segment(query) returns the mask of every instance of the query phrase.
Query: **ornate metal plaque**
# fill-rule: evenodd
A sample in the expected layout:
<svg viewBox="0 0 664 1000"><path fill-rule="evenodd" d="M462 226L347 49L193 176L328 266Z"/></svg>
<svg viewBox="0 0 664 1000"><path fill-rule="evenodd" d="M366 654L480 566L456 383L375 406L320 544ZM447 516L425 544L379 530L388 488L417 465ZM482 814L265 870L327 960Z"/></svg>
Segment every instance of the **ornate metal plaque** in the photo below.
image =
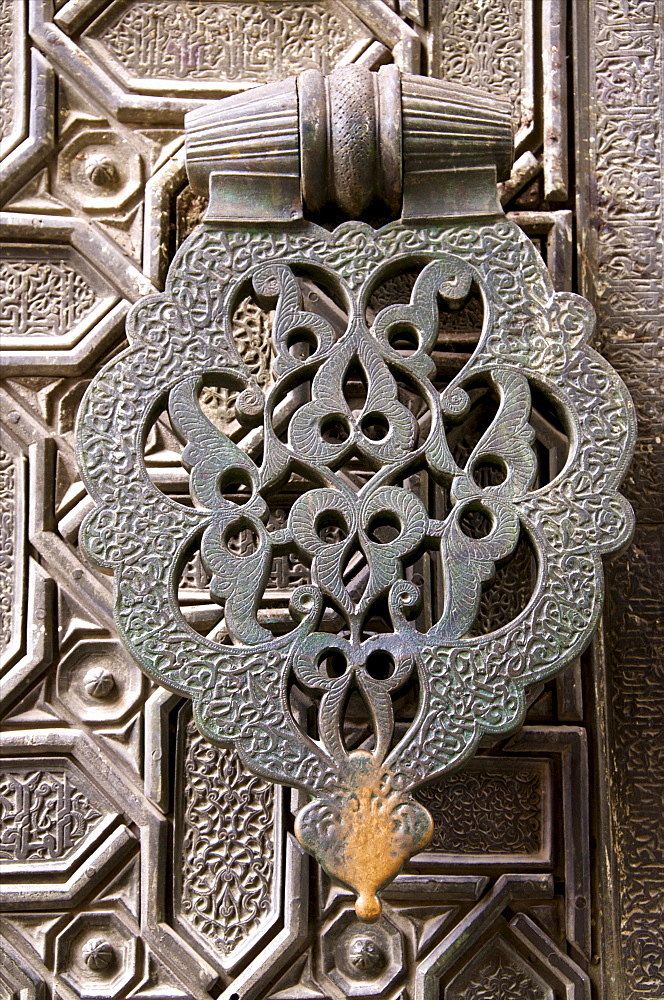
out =
<svg viewBox="0 0 664 1000"><path fill-rule="evenodd" d="M588 345L594 313L584 298L555 290L532 241L500 211L494 191L510 165L509 109L473 91L402 75L390 66L376 75L355 67L324 78L315 70L193 112L188 123L188 161L192 183L211 192L209 218L187 238L170 268L165 291L139 300L127 318L130 345L95 376L78 415L78 462L95 507L81 530L93 561L115 573L115 620L119 635L142 669L161 684L192 698L196 726L210 741L233 746L252 773L305 790L311 798L296 818L296 837L333 878L356 891L358 916L375 921L382 911L378 894L432 837L432 817L413 791L468 761L484 735L506 733L522 724L527 687L555 675L586 647L596 627L603 597L602 557L626 544L632 532L632 510L617 492L633 448L635 424L627 390L607 362ZM523 542L533 553L532 587L510 621L484 631L478 621L483 588ZM165 414L181 443L191 500L168 496L152 478L143 456L154 424ZM436 350L441 321L472 299L481 313L481 336L470 359L456 372ZM271 370L260 382L234 336L234 317L247 300L269 317ZM203 565L221 618L207 635L183 614L177 591L192 558ZM276 559L295 559L305 576L291 588L288 617L269 616L263 599ZM322 212L331 201L357 217L378 200L402 216L378 230L359 220L328 227L304 219L304 209ZM544 468L531 420L534 402L549 413L567 445L558 469ZM479 388L495 399L494 411L463 459L450 443L456 427L468 416ZM442 598L436 614L420 610L428 595L412 567L425 556ZM352 699L364 705L372 732L357 746L349 736L346 718ZM233 418L222 431L204 401L210 390L222 391ZM286 518L274 517L275 497L287 483L298 493ZM381 306L381 288L403 278L403 300ZM414 488L416 476L435 486L436 504Z"/></svg>

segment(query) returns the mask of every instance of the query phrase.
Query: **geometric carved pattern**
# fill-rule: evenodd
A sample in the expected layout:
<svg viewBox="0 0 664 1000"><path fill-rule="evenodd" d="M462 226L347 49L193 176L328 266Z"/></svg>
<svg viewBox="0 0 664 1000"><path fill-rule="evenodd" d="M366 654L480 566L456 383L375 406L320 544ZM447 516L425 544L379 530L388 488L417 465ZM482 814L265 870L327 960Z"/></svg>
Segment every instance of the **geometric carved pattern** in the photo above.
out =
<svg viewBox="0 0 664 1000"><path fill-rule="evenodd" d="M494 92L497 96L508 97L513 107L513 122L517 132L527 132L533 123L532 64L532 4L516 0L493 0L490 5L477 4L471 0L440 0L437 4L434 50L435 76Z"/></svg>
<svg viewBox="0 0 664 1000"><path fill-rule="evenodd" d="M32 732L4 725L2 736L3 768L0 786L3 831L0 849L3 876L0 891L0 904L12 911L70 908L92 891L131 850L134 838L126 823L122 823L118 811L118 791L123 794L122 780L111 775L106 781L107 789L100 791L99 755L89 737L79 730L62 727L42 728L41 737L48 750L38 758L24 751L31 748Z"/></svg>
<svg viewBox="0 0 664 1000"><path fill-rule="evenodd" d="M544 775L540 767L532 766L532 762L519 762L516 768L508 766L510 762L480 756L459 772L417 792L417 797L430 811L434 819L434 833L427 852L458 855L537 855L543 848L543 822L546 811Z"/></svg>
<svg viewBox="0 0 664 1000"><path fill-rule="evenodd" d="M11 134L14 123L14 59L15 55L13 13L15 5L13 0L0 0L0 139L4 139Z"/></svg>
<svg viewBox="0 0 664 1000"><path fill-rule="evenodd" d="M1 988L37 1000L45 995L180 999L376 996L375 982L359 967L403 955L389 997L455 996L529 998L553 989L556 1000L660 1000L663 984L661 799L664 641L657 627L662 586L661 499L664 465L656 385L661 359L662 275L661 121L655 110L662 90L662 2L599 0L582 3L460 0L298 4L116 0L51 5L0 0L0 87L5 147L17 153L0 197L8 202L10 255L56 271L65 263L103 300L116 287L128 302L148 290L154 262L172 256L177 207L192 201L177 156L184 106L289 73L289 57L330 71L340 60L389 61L398 39L414 35L400 17L420 25L432 75L472 83L517 100L515 119L531 170L504 193L511 217L529 232L557 234L563 215L542 198L540 141L549 144L546 95L533 95L532 78L546 82L544 45L555 13L575 22L573 59L591 88L579 91L578 164L582 287L600 314L595 342L627 382L639 412L640 437L625 491L637 510L637 543L607 570L609 605L606 630L612 698L605 697L612 786L598 763L590 778L614 808L620 856L606 883L621 887L622 911L610 892L602 902L605 920L615 913L616 933L604 934L596 964L590 946L590 916L599 917L590 885L588 831L615 856L599 819L588 813L582 719L591 740L595 724L575 667L531 693L526 742L486 746L477 759L481 770L465 769L429 791L436 820L435 849L416 856L384 900L387 925L371 925L371 940L359 940L350 898L323 879L305 880L300 855L270 805L246 835L266 848L261 900L270 900L229 953L224 933L204 930L181 906L180 874L196 881L173 800L192 803L190 840L204 854L207 792L199 797L194 784L203 748L176 749L174 731L190 714L162 690L94 700L81 682L89 670L110 670L111 598L107 580L80 560L76 534L88 501L73 471L71 431L83 385L123 342L121 324L103 326L96 304L86 315L52 309L46 338L21 335L21 359L0 388L5 458L0 455L0 623L13 626L4 685L3 729L30 734L20 749L27 766L14 768L9 806L30 775L49 774L44 826L32 840L70 854L18 862L14 894L0 918L6 954L0 961ZM74 175L56 151L90 129L112 132L140 158L149 198L139 189L122 209L103 188L104 211L86 208L61 178ZM284 56L278 19L251 28L272 40L261 68L249 32L220 41L244 9L269 7L301 24L297 54ZM464 362L481 325L481 308L444 317L436 362L449 370ZM485 592L481 612L489 620L517 613L527 574L516 569ZM560 289L572 290L571 245L535 234ZM278 556L268 586L275 605L308 579L308 569ZM268 371L269 314L247 311L247 347L257 335L254 376ZM81 728L90 752L82 768L61 768L56 742ZM152 473L172 490L175 458L160 439L150 455ZM186 594L192 618L206 613L200 588L209 585L199 561ZM141 22L116 43L128 64L112 53L105 33L123 20ZM347 33L313 38L319 7ZM233 871L234 902L254 891L245 866ZM468 817L486 817L489 802L496 820L467 844ZM70 826L52 812L53 796L75 796ZM602 965L626 969L628 986L602 985ZM209 805L218 830L233 811L231 795ZM118 814L140 841L129 835L100 844ZM346 952L337 962L355 975L342 989L332 968L340 941ZM285 493L271 530L283 527L294 499ZM62 319L76 325L65 346L52 334ZM209 403L221 427L233 398ZM30 545L28 537L24 466L29 469ZM455 957L452 968L440 964L440 943ZM251 791L241 815L255 816L256 795ZM111 946L117 964L94 970ZM58 119L48 117L56 74ZM378 9L384 29L361 21ZM232 80L214 67L233 58ZM59 864L75 872L65 883L53 870ZM263 788L259 779L244 777L239 787ZM181 19L166 23L163 12L177 8ZM209 911L226 921L215 895ZM28 833L39 812L17 825ZM28 14L33 45L24 39ZM492 947L497 924L502 948ZM498 873L511 878L507 894Z"/></svg>
<svg viewBox="0 0 664 1000"><path fill-rule="evenodd" d="M518 1000L554 1000L553 990L539 979L523 960L516 956L498 936L484 948L458 979L445 992L445 1000Z"/></svg>
<svg viewBox="0 0 664 1000"><path fill-rule="evenodd" d="M492 0L491 4L478 3L474 0L440 0L429 8L432 36L431 75L480 87L499 97L509 97L513 108L513 122L517 147L532 146L539 141L543 146L537 160L529 153L525 153L530 179L542 173L544 197L549 201L565 201L567 197L567 139L565 90L566 58L566 0ZM539 177L530 192L533 208L539 197L540 182ZM542 88L540 97L535 95L535 82ZM524 175L520 186L525 187Z"/></svg>
<svg viewBox="0 0 664 1000"><path fill-rule="evenodd" d="M0 333L4 347L33 352L42 349L65 348L75 346L115 301L112 289L95 267L72 247L54 244L5 244L0 247Z"/></svg>
<svg viewBox="0 0 664 1000"><path fill-rule="evenodd" d="M15 590L15 542L14 537L15 527L16 469L14 459L0 447L0 643L4 649L9 643L11 638L14 602L16 597Z"/></svg>
<svg viewBox="0 0 664 1000"><path fill-rule="evenodd" d="M137 977L140 945L128 926L112 911L102 911L91 914L79 914L58 937L56 943L56 967L58 979L70 986L82 1000L109 1000L115 996Z"/></svg>

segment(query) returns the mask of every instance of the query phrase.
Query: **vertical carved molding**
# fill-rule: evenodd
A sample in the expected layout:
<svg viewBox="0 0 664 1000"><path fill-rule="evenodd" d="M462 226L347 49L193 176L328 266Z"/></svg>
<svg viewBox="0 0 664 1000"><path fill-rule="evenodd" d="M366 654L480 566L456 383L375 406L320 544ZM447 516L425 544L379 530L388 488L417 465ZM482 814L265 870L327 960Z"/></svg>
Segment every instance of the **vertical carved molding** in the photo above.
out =
<svg viewBox="0 0 664 1000"><path fill-rule="evenodd" d="M184 931L200 941L207 952L224 968L236 965L239 957L261 937L279 905L281 833L279 827L279 794L272 783L248 773L235 753L215 747L202 738L186 710L181 716L177 774L182 786L178 790L175 823L174 905L177 921Z"/></svg>
<svg viewBox="0 0 664 1000"><path fill-rule="evenodd" d="M13 593L15 582L15 520L16 516L15 503L16 490L15 473L15 464L5 450L0 448L0 636L3 646L11 641L13 617L12 613Z"/></svg>
<svg viewBox="0 0 664 1000"><path fill-rule="evenodd" d="M637 530L634 548L615 562L609 580L605 635L605 669L598 649L596 704L605 724L600 726L599 757L607 756L609 785L599 797L605 840L603 875L607 897L603 932L608 996L634 999L660 997L664 988L664 931L661 919L661 900L664 887L664 849L661 836L661 804L664 791L664 688L661 613L658 606L663 574L661 497L664 466L661 443L661 403L655 394L664 332L664 219L662 205L662 59L664 8L660 0L614 2L609 0L575 4L578 111L577 112L581 291L593 300L598 314L598 347L624 377L636 404L640 433L626 491L636 510Z"/></svg>

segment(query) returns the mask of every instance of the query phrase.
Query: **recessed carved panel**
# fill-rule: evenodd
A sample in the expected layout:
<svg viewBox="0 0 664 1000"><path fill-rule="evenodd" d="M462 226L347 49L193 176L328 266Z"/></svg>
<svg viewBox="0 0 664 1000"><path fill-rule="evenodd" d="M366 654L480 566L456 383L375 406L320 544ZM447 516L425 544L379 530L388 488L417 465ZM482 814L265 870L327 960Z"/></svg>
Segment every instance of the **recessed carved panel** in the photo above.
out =
<svg viewBox="0 0 664 1000"><path fill-rule="evenodd" d="M79 914L59 936L56 943L56 968L59 978L70 987L81 1000L108 1000L127 988L139 971L138 961L141 956L141 945L126 924L112 911L103 911L90 914Z"/></svg>
<svg viewBox="0 0 664 1000"><path fill-rule="evenodd" d="M69 129L69 138L60 153L54 188L54 193L81 208L91 212L120 213L132 200L136 201L141 192L142 164L137 151L128 141L111 130L84 126L74 130Z"/></svg>
<svg viewBox="0 0 664 1000"><path fill-rule="evenodd" d="M327 73L342 60L351 58L369 43L371 35L364 24L343 5L327 0L312 3L246 2L240 3L215 0L118 0L85 32L84 39L99 58L132 89L150 92L162 81L170 83L176 93L203 91L224 81L228 86L277 80L315 66Z"/></svg>
<svg viewBox="0 0 664 1000"><path fill-rule="evenodd" d="M107 284L79 255L67 247L23 246L17 247L5 246L0 257L0 330L6 348L16 345L37 349L75 344L84 332L112 303L113 297Z"/></svg>
<svg viewBox="0 0 664 1000"><path fill-rule="evenodd" d="M533 73L533 3L520 0L495 0L490 4L479 4L471 0L437 0L433 14L434 37L432 59L432 70L434 75L490 91L501 97L509 97L513 107L513 120L517 132L527 133L533 124L534 114Z"/></svg>
<svg viewBox="0 0 664 1000"><path fill-rule="evenodd" d="M0 802L2 810L2 833L0 837L0 857L14 872L22 868L26 874L38 871L58 871L91 838L99 834L108 813L84 777L65 760L51 759L41 768L27 760L4 760L0 780Z"/></svg>
<svg viewBox="0 0 664 1000"><path fill-rule="evenodd" d="M87 722L109 722L116 723L124 721L129 713L135 710L145 686L143 678L135 665L117 642L87 639L77 642L61 657L57 672L56 689L59 700L80 719Z"/></svg>
<svg viewBox="0 0 664 1000"><path fill-rule="evenodd" d="M387 918L383 918L370 927L361 924L352 909L344 908L323 927L321 936L323 973L345 997L362 997L381 996L401 976L404 963L404 937L400 928Z"/></svg>
<svg viewBox="0 0 664 1000"><path fill-rule="evenodd" d="M17 6L13 0L0 0L0 138L4 143L11 135L15 122L15 93L17 69L16 62L16 44L20 39L20 32L14 22L15 13Z"/></svg>
<svg viewBox="0 0 664 1000"><path fill-rule="evenodd" d="M236 963L239 957L261 934L275 913L280 889L281 843L280 793L273 784L246 771L236 753L213 746L197 731L188 711L181 714L178 760L180 802L177 809L173 853L175 864L174 908L177 922L226 968Z"/></svg>
<svg viewBox="0 0 664 1000"><path fill-rule="evenodd" d="M22 528L21 505L23 498L22 468L15 456L0 448L0 641L4 652L9 652L18 637L17 633L20 629L20 618L17 614L16 599L21 594L23 577L21 528Z"/></svg>
<svg viewBox="0 0 664 1000"><path fill-rule="evenodd" d="M467 967L445 990L445 1000L518 1000L554 1000L554 992L527 963L525 959L513 951L499 938L495 938L469 963Z"/></svg>
<svg viewBox="0 0 664 1000"><path fill-rule="evenodd" d="M551 798L551 777L545 762L519 761L479 756L458 773L418 792L418 799L426 805L434 819L434 833L427 851L421 857L424 861L428 854L453 856L456 863L474 860L479 862L517 860L535 862L547 860L550 848ZM453 858L445 858L450 864Z"/></svg>

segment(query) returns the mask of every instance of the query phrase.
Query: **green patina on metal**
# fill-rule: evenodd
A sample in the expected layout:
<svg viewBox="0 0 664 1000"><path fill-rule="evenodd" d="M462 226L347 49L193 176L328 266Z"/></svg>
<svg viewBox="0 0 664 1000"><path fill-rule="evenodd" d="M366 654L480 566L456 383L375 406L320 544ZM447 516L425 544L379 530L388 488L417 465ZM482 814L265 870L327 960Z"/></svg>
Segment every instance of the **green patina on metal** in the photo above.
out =
<svg viewBox="0 0 664 1000"><path fill-rule="evenodd" d="M250 771L304 790L312 797L296 819L296 835L329 873L358 893L357 913L368 921L380 915L379 892L432 836L431 818L410 792L468 760L484 733L508 733L523 721L525 687L552 676L582 651L592 636L603 602L602 556L629 542L632 512L618 492L633 446L635 424L630 400L621 379L589 345L593 311L578 295L554 292L547 270L528 238L506 217L391 224L379 230L350 221L331 232L303 220L286 223L217 222L201 226L187 239L171 266L165 292L137 302L128 321L129 347L96 376L83 402L78 427L78 463L96 506L81 534L92 559L115 572L115 619L122 639L143 670L160 683L193 699L196 724L207 738L236 748ZM537 578L528 605L513 621L486 635L472 635L483 586L525 534L537 558ZM440 391L433 379L439 310L460 307L473 290L483 300L484 326L472 358ZM193 506L166 495L151 481L142 456L147 431L164 407L184 446ZM232 313L247 293L273 314L273 384L263 393L232 340ZM187 623L178 602L178 580L194 547L211 576L210 593L224 608L226 643L199 634ZM311 583L293 590L291 630L276 635L261 622L259 611L274 555L291 553L311 569ZM537 461L530 418L533 387L560 413L570 442L565 466L545 486L536 486ZM498 409L463 467L454 459L447 435L470 407L469 388L481 379L495 388ZM414 622L421 593L404 568L421 552L429 551L445 583L443 615L424 632ZM343 737L343 712L350 690L359 691L371 715L375 736L371 749L348 750ZM232 390L239 432L231 437L209 421L198 400L203 386ZM407 267L419 271L409 301L385 306L368 322L368 303L380 283ZM269 496L294 473L308 484L282 527L268 531ZM407 484L421 470L450 494L450 513L437 519ZM420 703L407 730L395 732L393 698L414 675ZM340 326L302 300L303 277L325 288L345 319ZM369 569L362 594L350 592L342 572L353 551L360 551ZM317 707L317 730L312 734L293 708L292 687L306 691ZM392 630L368 635L367 620L378 601L386 607ZM467 514L483 515L489 527L482 537L471 537L463 525ZM351 377L366 387L360 408L351 408L345 387ZM488 461L501 468L500 482L484 486L477 470ZM359 456L367 473L358 484L343 471L351 456ZM241 556L230 542L242 530L253 535L253 551ZM324 628L325 607L332 607L346 624L334 634ZM402 385L419 399L418 418L403 401ZM245 493L233 496L228 484L242 484Z"/></svg>

